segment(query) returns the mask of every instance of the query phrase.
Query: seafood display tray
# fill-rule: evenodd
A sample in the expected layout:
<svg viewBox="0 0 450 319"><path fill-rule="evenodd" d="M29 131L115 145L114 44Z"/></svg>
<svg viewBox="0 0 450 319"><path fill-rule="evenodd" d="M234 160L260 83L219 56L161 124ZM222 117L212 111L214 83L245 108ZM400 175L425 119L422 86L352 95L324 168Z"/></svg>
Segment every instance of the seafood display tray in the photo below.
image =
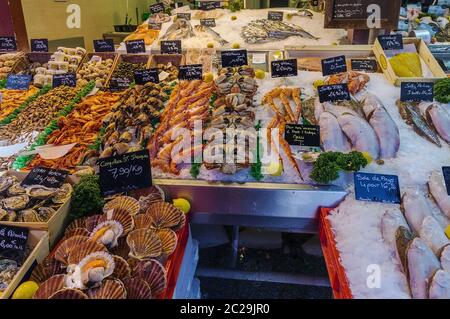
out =
<svg viewBox="0 0 450 319"><path fill-rule="evenodd" d="M403 41L404 44L413 44L417 47L417 52L433 74L433 77L416 77L418 78L410 77L406 78L397 76L394 71L390 63L386 54L378 40L375 41L374 48L374 52L379 64L382 69L384 74L389 81L396 86L400 86L402 82L434 82L447 76L435 58L426 44L422 39L414 38L404 38Z"/></svg>
<svg viewBox="0 0 450 319"><path fill-rule="evenodd" d="M343 189L335 186L320 186L259 183L247 183L243 184L233 183L211 183L203 181L193 181L154 179L153 183L160 186L169 198L185 198L192 203L192 211L196 213L191 216L191 223L198 224L233 225L277 229L300 233L317 233L318 218L317 209L322 206L335 207L344 199L347 194Z"/></svg>
<svg viewBox="0 0 450 319"><path fill-rule="evenodd" d="M337 249L330 223L327 218L332 208L320 208L319 215L319 236L324 257L333 293L335 299L352 299L353 297L344 269L340 262L340 256Z"/></svg>
<svg viewBox="0 0 450 319"><path fill-rule="evenodd" d="M0 225L14 226L27 228L31 230L41 230L48 231L48 238L50 246L54 245L63 233L68 222L69 213L70 209L70 197L56 212L47 222L30 223L20 222L10 222L0 221ZM13 175L17 177L21 181L29 174L25 172L9 171L4 174L7 175ZM69 177L68 180L73 186L75 184L75 180L71 177Z"/></svg>
<svg viewBox="0 0 450 319"><path fill-rule="evenodd" d="M7 288L0 297L0 299L9 299L16 289L21 283L30 273L31 268L41 262L45 259L49 252L49 246L48 244L49 240L48 233L44 231L36 230L30 230L28 238L28 244L33 247L33 249Z"/></svg>

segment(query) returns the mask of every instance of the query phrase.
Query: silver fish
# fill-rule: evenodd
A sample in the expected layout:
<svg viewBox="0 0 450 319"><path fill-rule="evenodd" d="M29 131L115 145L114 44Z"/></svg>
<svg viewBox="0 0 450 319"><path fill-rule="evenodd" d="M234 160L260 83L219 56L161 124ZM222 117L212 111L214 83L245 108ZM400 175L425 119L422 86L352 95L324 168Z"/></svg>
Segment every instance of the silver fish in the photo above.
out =
<svg viewBox="0 0 450 319"><path fill-rule="evenodd" d="M450 113L445 109L449 106L444 106L439 103L431 103L423 102L419 104L419 108L423 117L427 120L428 124L434 126L434 127L441 138L445 140L448 143L450 143Z"/></svg>
<svg viewBox="0 0 450 319"><path fill-rule="evenodd" d="M342 131L338 121L335 116L327 112L323 112L320 116L319 122L321 142L324 150L327 151L331 151L348 152L351 150L351 146L346 137Z"/></svg>
<svg viewBox="0 0 450 319"><path fill-rule="evenodd" d="M439 171L433 171L430 175L428 182L428 189L431 196L434 200L440 209L446 216L450 218L450 197L447 192L443 176Z"/></svg>
<svg viewBox="0 0 450 319"><path fill-rule="evenodd" d="M442 251L440 257L441 268L448 272L450 272L450 245L447 245Z"/></svg>
<svg viewBox="0 0 450 319"><path fill-rule="evenodd" d="M420 237L424 240L437 256L439 255L443 248L450 243L443 230L434 217L430 216L424 217L424 219L419 233Z"/></svg>
<svg viewBox="0 0 450 319"><path fill-rule="evenodd" d="M436 271L436 273L432 276L430 285L429 290L429 299L450 299L450 275L449 273L441 269Z"/></svg>
<svg viewBox="0 0 450 319"><path fill-rule="evenodd" d="M431 211L426 199L424 195L418 189L410 187L406 189L402 196L401 201L401 208L403 212L408 223L413 231L417 234L419 234L423 221L426 217L431 215Z"/></svg>
<svg viewBox="0 0 450 319"><path fill-rule="evenodd" d="M195 25L195 30L199 32L203 32L208 33L218 42L223 46L224 45L228 43L230 43L223 38L222 38L220 34L215 31L210 27L206 26L198 25L196 27Z"/></svg>

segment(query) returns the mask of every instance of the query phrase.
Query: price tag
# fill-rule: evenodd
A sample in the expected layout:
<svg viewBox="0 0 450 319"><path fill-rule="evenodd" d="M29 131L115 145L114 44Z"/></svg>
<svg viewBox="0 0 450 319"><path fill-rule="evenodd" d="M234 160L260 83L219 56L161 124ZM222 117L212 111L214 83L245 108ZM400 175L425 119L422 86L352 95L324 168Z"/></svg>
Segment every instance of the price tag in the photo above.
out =
<svg viewBox="0 0 450 319"><path fill-rule="evenodd" d="M385 50L401 50L404 48L403 43L403 39L402 35L398 34L394 34L396 35L384 35L378 36L378 40L380 43L381 47Z"/></svg>
<svg viewBox="0 0 450 319"><path fill-rule="evenodd" d="M146 51L145 44L144 40L132 40L126 42L126 50L128 54L132 54L145 53Z"/></svg>
<svg viewBox="0 0 450 319"><path fill-rule="evenodd" d="M272 61L271 64L271 72L272 78L298 76L297 59L290 59L288 60L280 60Z"/></svg>
<svg viewBox="0 0 450 319"><path fill-rule="evenodd" d="M191 20L191 13L177 13L177 18L180 19Z"/></svg>
<svg viewBox="0 0 450 319"><path fill-rule="evenodd" d="M221 2L219 1L201 1L200 4L199 9L202 10L211 10L221 8Z"/></svg>
<svg viewBox="0 0 450 319"><path fill-rule="evenodd" d="M353 59L351 60L352 70L356 71L375 72L378 70L378 65L376 60L374 59Z"/></svg>
<svg viewBox="0 0 450 319"><path fill-rule="evenodd" d="M212 27L216 27L216 23L214 18L207 18L203 19L200 19L200 24L203 26Z"/></svg>
<svg viewBox="0 0 450 319"><path fill-rule="evenodd" d="M161 30L162 26L162 23L158 23L150 21L148 24L148 29L155 30Z"/></svg>
<svg viewBox="0 0 450 319"><path fill-rule="evenodd" d="M320 126L316 125L310 125L290 124L286 124L285 131L285 139L289 145L296 146L300 146L308 148L320 148L321 144L320 137Z"/></svg>
<svg viewBox="0 0 450 319"><path fill-rule="evenodd" d="M122 91L126 90L130 87L131 83L131 79L127 78L112 77L109 85L110 91L116 92L118 91Z"/></svg>
<svg viewBox="0 0 450 319"><path fill-rule="evenodd" d="M268 14L268 20L273 21L283 21L283 12L277 11L269 11Z"/></svg>
<svg viewBox="0 0 450 319"><path fill-rule="evenodd" d="M318 91L319 95L320 103L329 102L339 101L344 100L349 100L351 99L348 87L348 84L344 83L345 84L324 85L318 87Z"/></svg>
<svg viewBox="0 0 450 319"><path fill-rule="evenodd" d="M155 83L159 83L159 70L155 68L152 69L140 70L135 71L134 76L136 85L144 85L149 82Z"/></svg>
<svg viewBox="0 0 450 319"><path fill-rule="evenodd" d="M164 4L162 3L155 3L157 4L150 5L149 8L149 12L153 14L157 13L162 12L165 10Z"/></svg>
<svg viewBox="0 0 450 319"><path fill-rule="evenodd" d="M69 172L64 170L59 170L42 167L37 167L32 169L30 173L29 173L21 183L21 187L27 187L35 185L39 185L44 186L50 188L58 188L62 186L68 176Z"/></svg>
<svg viewBox="0 0 450 319"><path fill-rule="evenodd" d="M401 95L400 99L404 102L418 102L427 101L432 102L434 99L434 84L431 82L401 82Z"/></svg>
<svg viewBox="0 0 450 319"><path fill-rule="evenodd" d="M6 89L19 90L28 90L30 85L31 79L31 75L9 75L7 79L6 85Z"/></svg>
<svg viewBox="0 0 450 319"><path fill-rule="evenodd" d="M26 228L10 226L4 226L0 225L0 260L8 259L13 260L20 264L22 264L25 258L26 247L27 239L28 241L29 230Z"/></svg>
<svg viewBox="0 0 450 319"><path fill-rule="evenodd" d="M355 194L356 200L374 202L398 204L400 203L400 190L398 177L394 175L372 174L368 173L356 172L354 174Z"/></svg>
<svg viewBox="0 0 450 319"><path fill-rule="evenodd" d="M193 64L191 65L181 65L179 68L179 74L178 78L181 80L201 80L202 78L202 64Z"/></svg>
<svg viewBox="0 0 450 319"><path fill-rule="evenodd" d="M324 59L323 58L321 62L322 66L322 70L323 76L327 76L340 73L347 72L347 68L346 59L344 55L341 56Z"/></svg>
<svg viewBox="0 0 450 319"><path fill-rule="evenodd" d="M17 45L15 37L7 36L2 36L4 37L0 37L0 52L8 52L17 51Z"/></svg>
<svg viewBox="0 0 450 319"><path fill-rule="evenodd" d="M120 193L147 188L152 186L152 180L150 164L150 158L148 149L143 151L135 152L107 158L99 159L98 163L100 170L100 186L103 196L109 196Z"/></svg>
<svg viewBox="0 0 450 319"><path fill-rule="evenodd" d="M48 39L32 39L30 40L31 44L31 51L34 52L49 52L49 44Z"/></svg>
<svg viewBox="0 0 450 319"><path fill-rule="evenodd" d="M227 51L222 51L221 54L221 63L223 68L228 67L236 67L248 65L248 63L247 50L231 50Z"/></svg>
<svg viewBox="0 0 450 319"><path fill-rule="evenodd" d="M57 74L53 75L53 88L60 87L58 86L63 86L76 87L76 74L74 73L68 73L64 74Z"/></svg>
<svg viewBox="0 0 450 319"><path fill-rule="evenodd" d="M161 41L161 53L164 54L180 54L182 53L181 40L172 40L170 41Z"/></svg>
<svg viewBox="0 0 450 319"><path fill-rule="evenodd" d="M450 167L442 167L442 169L445 185L447 190L447 194L450 196Z"/></svg>
<svg viewBox="0 0 450 319"><path fill-rule="evenodd" d="M115 48L114 43L112 39L107 39L103 40L93 40L95 52L115 52Z"/></svg>

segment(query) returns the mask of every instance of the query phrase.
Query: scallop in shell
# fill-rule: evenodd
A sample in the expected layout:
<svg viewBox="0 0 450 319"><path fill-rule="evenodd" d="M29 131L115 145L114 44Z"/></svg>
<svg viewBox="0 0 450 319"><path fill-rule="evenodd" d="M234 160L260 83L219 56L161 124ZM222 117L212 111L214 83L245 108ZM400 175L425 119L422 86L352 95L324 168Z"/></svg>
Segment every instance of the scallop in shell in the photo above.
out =
<svg viewBox="0 0 450 319"><path fill-rule="evenodd" d="M167 286L167 277L165 269L163 265L159 262L155 260L148 260L146 261L141 261L137 266L132 274L134 276L142 279L148 283L150 287L153 296L156 296L164 292Z"/></svg>
<svg viewBox="0 0 450 319"><path fill-rule="evenodd" d="M90 239L94 241L102 244L109 248L115 247L118 243L118 239L124 232L122 224L114 220L107 220L97 225L97 227L91 232Z"/></svg>
<svg viewBox="0 0 450 319"><path fill-rule="evenodd" d="M26 194L26 189L19 184L21 183L14 183L13 185L8 188L7 192L8 196L15 196L22 195Z"/></svg>
<svg viewBox="0 0 450 319"><path fill-rule="evenodd" d="M106 252L107 250L105 246L99 243L89 240L89 241L82 243L72 250L71 250L67 259L68 263L71 264L77 264L87 256L93 253L98 252Z"/></svg>
<svg viewBox="0 0 450 319"><path fill-rule="evenodd" d="M162 252L166 257L169 256L175 251L177 244L178 239L176 234L173 230L169 229L159 229L161 230L156 230L156 233L160 239L162 243Z"/></svg>
<svg viewBox="0 0 450 319"><path fill-rule="evenodd" d="M165 195L162 189L158 186L154 185L150 190L149 194L145 196L141 196L139 199L139 203L141 208L140 213L145 213L145 212L149 207L152 204L165 201Z"/></svg>
<svg viewBox="0 0 450 319"><path fill-rule="evenodd" d="M61 274L64 272L63 265L58 261L52 258L47 257L39 264L33 269L32 274L31 272L30 280L40 284L44 282L50 278L55 275Z"/></svg>
<svg viewBox="0 0 450 319"><path fill-rule="evenodd" d="M115 255L114 254L113 258L115 265L114 271L112 275L112 277L123 281L125 279L130 277L131 275L131 268L125 259L119 256Z"/></svg>
<svg viewBox="0 0 450 319"><path fill-rule="evenodd" d="M158 257L162 254L162 245L161 241L157 235L153 232L145 229L139 229L131 232L127 237L127 243L130 249L130 257L132 257L141 260Z"/></svg>
<svg viewBox="0 0 450 319"><path fill-rule="evenodd" d="M83 236L73 236L61 242L55 252L54 257L56 260L66 265L68 265L68 258L70 254L70 252L79 246L79 245L89 241L89 237Z"/></svg>
<svg viewBox="0 0 450 319"><path fill-rule="evenodd" d="M86 228L85 218L80 218L71 222L67 227L65 231L65 233L72 231L73 229L80 228Z"/></svg>
<svg viewBox="0 0 450 319"><path fill-rule="evenodd" d="M152 227L157 228L170 228L178 226L182 218L183 212L171 204L167 203L156 203L151 205L147 211L146 214L150 215L152 219Z"/></svg>
<svg viewBox="0 0 450 319"><path fill-rule="evenodd" d="M65 234L64 238L67 238L65 239L75 236L84 236L88 237L90 236L90 232L85 228L74 228L70 230L65 232Z"/></svg>
<svg viewBox="0 0 450 319"><path fill-rule="evenodd" d="M14 176L3 176L1 177L0 178L0 193L2 193L4 192L15 183L18 181L16 177Z"/></svg>
<svg viewBox="0 0 450 319"><path fill-rule="evenodd" d="M121 236L127 235L130 231L134 229L134 221L132 215L130 215L128 211L124 209L118 208L114 208L116 209L110 210L108 211L99 218L98 222L100 223L109 220L117 221L118 222L122 225L123 229L123 233Z"/></svg>
<svg viewBox="0 0 450 319"><path fill-rule="evenodd" d="M52 201L56 204L62 204L66 202L70 197L73 191L73 189L72 185L68 183L64 183L56 192L52 198Z"/></svg>
<svg viewBox="0 0 450 319"><path fill-rule="evenodd" d="M92 232L97 225L98 225L102 215L98 214L96 215L94 215L87 217L84 218L85 227L88 231Z"/></svg>
<svg viewBox="0 0 450 319"><path fill-rule="evenodd" d="M151 289L148 283L144 280L136 277L137 278L128 278L122 281L127 292L127 299L138 300L147 299L151 299L152 297Z"/></svg>
<svg viewBox="0 0 450 319"><path fill-rule="evenodd" d="M76 300L89 299L88 295L87 295L83 292L77 289L65 288L56 292L47 299L53 299L72 300Z"/></svg>
<svg viewBox="0 0 450 319"><path fill-rule="evenodd" d="M44 199L48 198L52 196L56 193L56 189L43 186L39 185L33 185L26 188L26 194L32 198L40 199Z"/></svg>
<svg viewBox="0 0 450 319"><path fill-rule="evenodd" d="M121 281L112 279L106 279L100 287L88 290L88 295L90 299L126 299L127 293L125 288Z"/></svg>
<svg viewBox="0 0 450 319"><path fill-rule="evenodd" d="M182 213L184 214L181 214L181 216L179 224L171 228L175 231L176 232L177 232L183 228L184 228L184 227L186 223L186 214Z"/></svg>
<svg viewBox="0 0 450 319"><path fill-rule="evenodd" d="M139 201L133 198L134 197L124 196L119 196L105 204L103 210L105 213L113 209L123 209L127 211L131 215L135 215L139 213L140 209Z"/></svg>
<svg viewBox="0 0 450 319"><path fill-rule="evenodd" d="M21 211L20 210L20 214L22 222L29 223L33 223L40 222L38 214L34 209L26 209Z"/></svg>
<svg viewBox="0 0 450 319"><path fill-rule="evenodd" d="M56 213L56 212L53 208L49 207L39 207L37 212L39 220L42 222L46 222L51 219L51 217L55 215Z"/></svg>
<svg viewBox="0 0 450 319"><path fill-rule="evenodd" d="M51 277L47 280L41 284L36 292L33 296L33 299L48 299L55 293L65 288L65 285L66 275L62 274L60 275L56 275Z"/></svg>
<svg viewBox="0 0 450 319"><path fill-rule="evenodd" d="M20 210L24 209L26 207L30 200L29 196L25 195L18 195L20 196L16 196L3 199L1 202L3 206L6 210L14 210L12 211Z"/></svg>
<svg viewBox="0 0 450 319"><path fill-rule="evenodd" d="M138 214L140 215L135 215L134 218L135 228L138 229L146 229L150 228L152 220L153 220L150 215L146 214Z"/></svg>
<svg viewBox="0 0 450 319"><path fill-rule="evenodd" d="M126 237L122 237L118 239L118 245L115 247L111 249L111 253L112 253L125 259L128 259L130 250L126 241Z"/></svg>

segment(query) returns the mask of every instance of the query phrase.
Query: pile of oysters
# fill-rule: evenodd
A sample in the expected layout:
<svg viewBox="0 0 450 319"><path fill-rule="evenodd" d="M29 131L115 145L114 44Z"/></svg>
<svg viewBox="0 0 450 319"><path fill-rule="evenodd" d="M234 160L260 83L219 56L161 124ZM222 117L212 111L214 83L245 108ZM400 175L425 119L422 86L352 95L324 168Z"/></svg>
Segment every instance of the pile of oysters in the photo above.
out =
<svg viewBox="0 0 450 319"><path fill-rule="evenodd" d="M64 184L59 188L48 188L43 186L37 185L26 187L22 187L20 182L16 176L10 175L3 175L0 179L0 221L15 222L25 222L29 223L42 222L47 222L57 211L62 205L68 201L73 190L72 186L68 183Z"/></svg>

